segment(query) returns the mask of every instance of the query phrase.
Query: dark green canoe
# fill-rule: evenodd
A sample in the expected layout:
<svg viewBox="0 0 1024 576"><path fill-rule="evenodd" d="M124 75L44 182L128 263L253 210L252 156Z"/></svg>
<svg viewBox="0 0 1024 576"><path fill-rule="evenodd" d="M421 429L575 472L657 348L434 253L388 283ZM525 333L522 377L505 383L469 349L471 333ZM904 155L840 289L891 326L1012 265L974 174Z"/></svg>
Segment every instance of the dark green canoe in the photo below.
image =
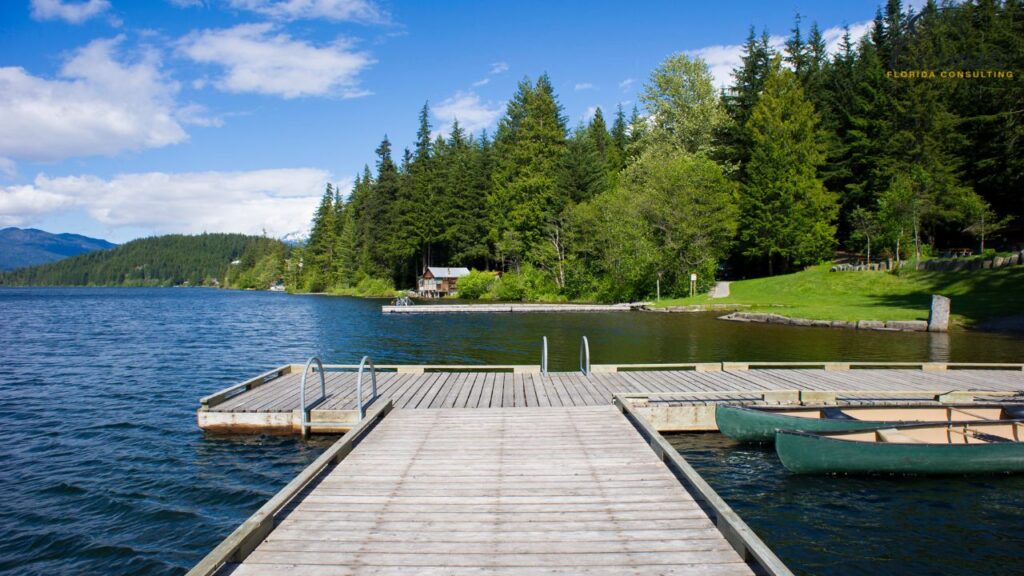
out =
<svg viewBox="0 0 1024 576"><path fill-rule="evenodd" d="M914 405L877 403L856 405L830 406L734 406L719 404L716 408L716 422L720 432L736 440L746 442L774 442L776 430L788 430L812 432L870 429L902 424L930 422L985 420L1003 420L1024 418L1024 406L1017 404L980 403L960 404L918 404Z"/></svg>
<svg viewBox="0 0 1024 576"><path fill-rule="evenodd" d="M774 442L776 431L782 429L804 431L832 431L875 428L892 424L891 422L863 421L846 418L812 418L783 414L779 412L819 411L823 408L789 407L785 408L765 407L745 407L720 404L716 406L716 424L722 434L741 442Z"/></svg>
<svg viewBox="0 0 1024 576"><path fill-rule="evenodd" d="M777 431L775 442L776 451L784 467L793 473L806 474L844 473L849 474L889 473L906 474L982 474L1024 472L1024 426L1020 421L987 422L953 423L909 425L871 431L820 433ZM968 443L964 443L964 438L972 434L977 436ZM997 427L1001 429L999 434L993 433ZM928 439L925 434L935 435Z"/></svg>

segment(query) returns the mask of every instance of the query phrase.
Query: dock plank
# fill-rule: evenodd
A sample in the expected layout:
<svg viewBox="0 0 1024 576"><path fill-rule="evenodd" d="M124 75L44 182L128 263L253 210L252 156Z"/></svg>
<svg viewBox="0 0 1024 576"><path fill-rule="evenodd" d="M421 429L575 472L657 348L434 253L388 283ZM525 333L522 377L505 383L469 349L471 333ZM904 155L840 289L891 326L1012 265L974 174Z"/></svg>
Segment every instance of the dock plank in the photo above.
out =
<svg viewBox="0 0 1024 576"><path fill-rule="evenodd" d="M384 574L405 572L447 574L614 574L633 573L698 574L753 574L753 569L738 556L691 494L687 492L623 415L613 406L501 408L497 404L522 402L529 377L509 373L484 375L491 385L493 409L395 409L344 458L291 504L266 538L238 565L229 566L233 574ZM478 377L471 375L429 388L439 390L475 384ZM561 378L557 385L564 390L586 388L583 378ZM577 402L594 401L604 393L591 392L574 397Z"/></svg>

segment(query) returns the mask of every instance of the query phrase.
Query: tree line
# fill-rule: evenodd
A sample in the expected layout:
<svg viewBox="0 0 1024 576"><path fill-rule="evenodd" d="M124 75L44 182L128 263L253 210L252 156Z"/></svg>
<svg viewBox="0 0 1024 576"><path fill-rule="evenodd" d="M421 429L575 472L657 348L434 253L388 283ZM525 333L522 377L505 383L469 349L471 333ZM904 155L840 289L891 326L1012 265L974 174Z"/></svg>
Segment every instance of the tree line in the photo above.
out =
<svg viewBox="0 0 1024 576"><path fill-rule="evenodd" d="M731 86L719 92L703 59L673 54L653 71L628 116L620 105L608 120L599 108L587 122L570 127L547 74L521 80L494 133L467 134L456 122L447 135L433 135L428 104L420 110L416 142L397 155L386 136L377 149L375 167L366 166L347 195L330 183L314 215L309 241L289 259L288 285L297 290L322 291L380 278L400 288L410 287L426 265L461 266L504 272L491 293L541 299L630 300L649 298L659 286L663 295L687 294L692 273L704 290L727 265L739 276L783 273L832 258L838 248L877 258L919 258L941 246L989 243L1019 217L1024 134L1020 72L1024 58L1024 1L927 2L918 14L891 0L877 14L868 34L855 42L848 29L831 55L816 23L805 32L798 16L782 51L773 50L768 33L751 30ZM1012 74L930 78L900 71L1010 71Z"/></svg>

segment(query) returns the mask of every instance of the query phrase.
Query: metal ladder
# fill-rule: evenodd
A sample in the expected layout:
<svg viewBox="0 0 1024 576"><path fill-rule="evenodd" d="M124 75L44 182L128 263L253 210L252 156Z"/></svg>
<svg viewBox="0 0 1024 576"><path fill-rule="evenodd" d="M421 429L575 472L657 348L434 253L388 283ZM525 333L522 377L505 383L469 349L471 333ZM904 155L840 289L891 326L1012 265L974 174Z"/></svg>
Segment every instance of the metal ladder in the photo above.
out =
<svg viewBox="0 0 1024 576"><path fill-rule="evenodd" d="M356 384L358 419L354 422L310 421L311 410L326 400L325 382L323 365L319 357L313 356L306 362L300 383L301 437L308 437L313 426L338 427L346 427L351 428L365 417L366 408L378 398L375 366L370 356L363 356L359 364ZM310 403L306 403L306 379L314 362L317 367L313 369L314 373L319 372L320 378L320 397ZM369 364L372 387L372 394L365 402L363 401L362 384L364 369Z"/></svg>
<svg viewBox="0 0 1024 576"><path fill-rule="evenodd" d="M580 346L580 370L583 375L590 375L590 355L589 342L587 336L582 336ZM546 336L542 336L542 346L540 368L541 375L548 375L548 340Z"/></svg>

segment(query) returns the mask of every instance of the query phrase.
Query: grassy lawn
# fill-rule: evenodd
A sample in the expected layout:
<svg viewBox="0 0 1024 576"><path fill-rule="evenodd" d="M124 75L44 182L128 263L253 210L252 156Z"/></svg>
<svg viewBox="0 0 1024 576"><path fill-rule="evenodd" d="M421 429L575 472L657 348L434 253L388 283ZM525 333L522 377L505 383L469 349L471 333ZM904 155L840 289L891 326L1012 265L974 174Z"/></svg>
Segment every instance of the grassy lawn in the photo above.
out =
<svg viewBox="0 0 1024 576"><path fill-rule="evenodd" d="M751 305L752 310L772 312L792 317L829 320L927 320L932 293L951 297L953 321L961 325L970 325L989 318L1024 313L1024 265L997 269L957 272L902 271L899 275L884 272L829 272L827 263L795 274L731 282L729 298L711 299L708 295L660 301L658 307L711 303Z"/></svg>

